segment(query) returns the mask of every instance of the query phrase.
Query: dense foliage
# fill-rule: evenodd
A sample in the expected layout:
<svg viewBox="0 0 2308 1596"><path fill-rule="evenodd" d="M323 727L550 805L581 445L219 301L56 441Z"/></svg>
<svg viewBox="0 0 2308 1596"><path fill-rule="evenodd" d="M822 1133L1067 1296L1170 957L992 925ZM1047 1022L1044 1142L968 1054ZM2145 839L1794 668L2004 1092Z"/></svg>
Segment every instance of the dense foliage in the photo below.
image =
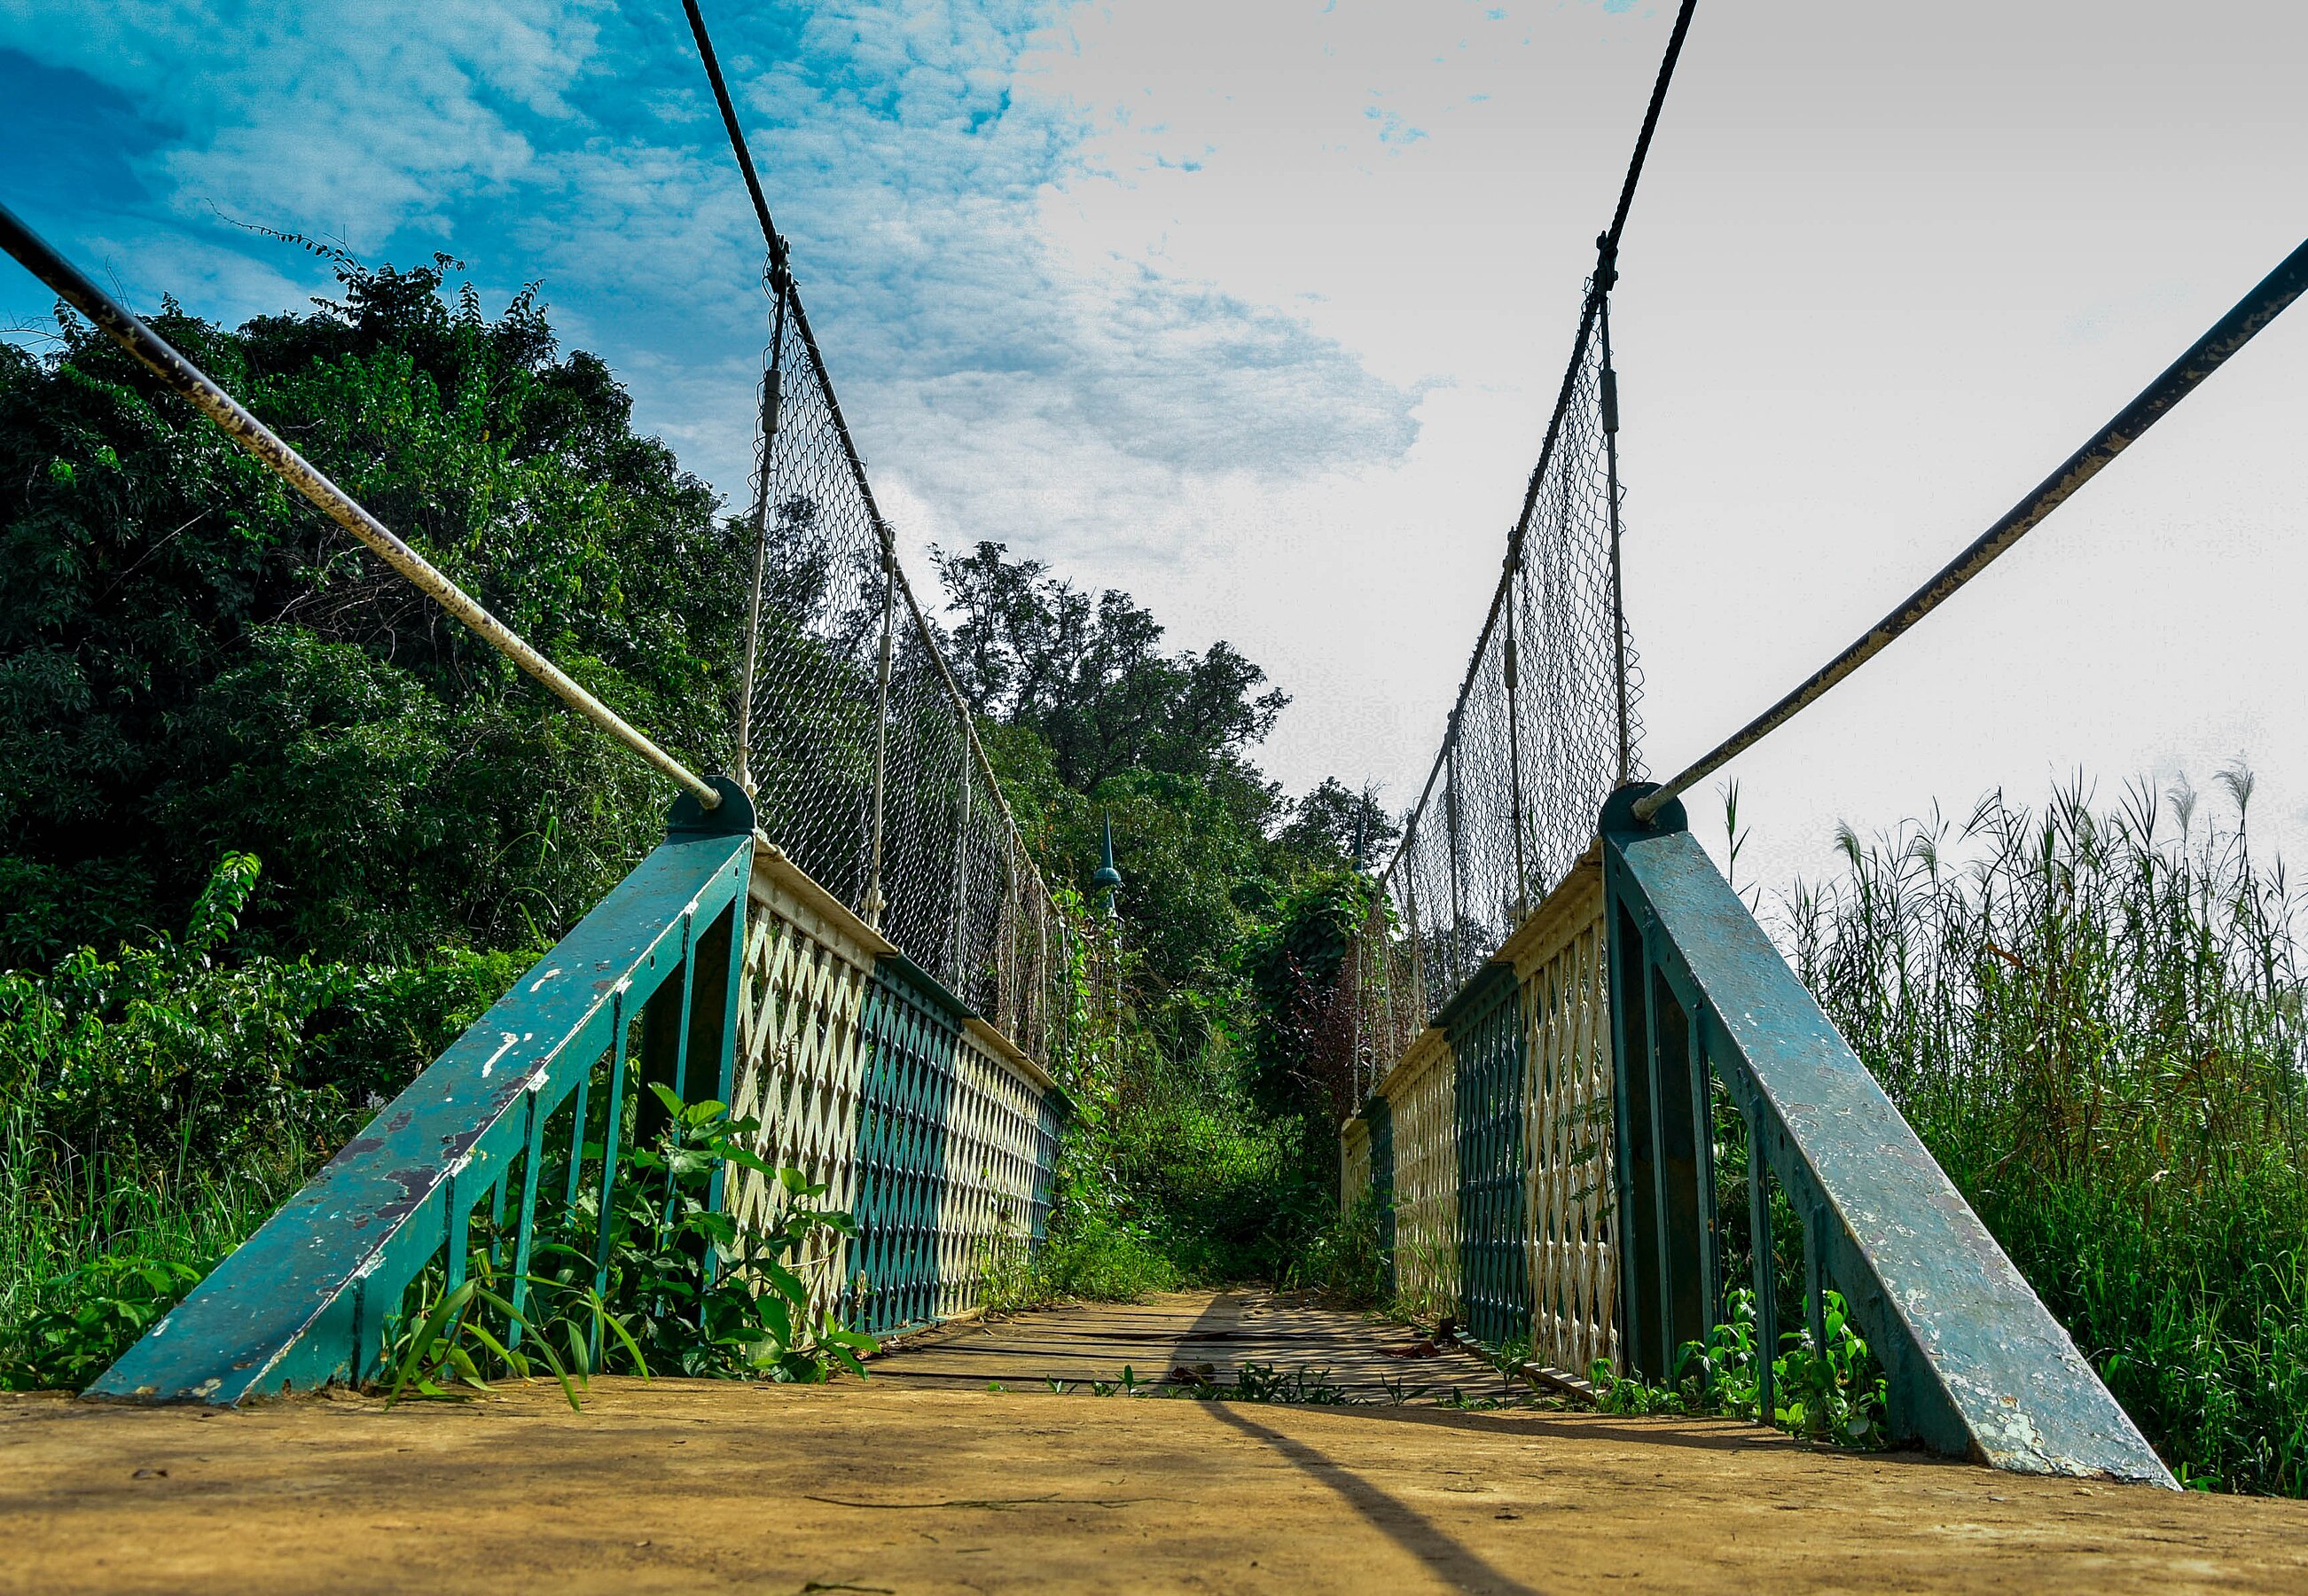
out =
<svg viewBox="0 0 2308 1596"><path fill-rule="evenodd" d="M2038 813L1992 798L1962 824L1920 824L1871 844L1845 833L1846 876L1784 904L1786 937L1800 972L1975 1208L2166 1458L2191 1481L2243 1490L2308 1494L2308 1021L2303 1014L2297 902L2281 868L2256 858L2249 837L2251 777L2237 768L2224 773L2229 818L2209 817L2185 784L2161 797L2143 785L2106 808L2071 788Z"/></svg>
<svg viewBox="0 0 2308 1596"><path fill-rule="evenodd" d="M631 867L661 833L665 792L90 331L65 315L47 355L0 344L0 1381L84 1380L229 1249ZM1110 814L1125 874L1115 1043L1085 1088L1046 1272L1065 1289L1123 1294L1171 1279L1283 1272L1332 1204L1328 1109L1277 1060L1268 1008L1292 1000L1258 950L1391 833L1374 804L1334 781L1292 805L1250 760L1285 701L1237 651L1164 651L1160 625L1121 592L1087 598L994 544L941 563L956 614L948 641L1011 797L1054 881L1087 883ZM164 306L154 324L399 533L661 743L703 769L725 767L748 543L660 443L633 432L628 398L598 358L560 349L533 292L489 317L444 256L407 272L336 257L337 298L226 331Z"/></svg>
<svg viewBox="0 0 2308 1596"><path fill-rule="evenodd" d="M81 945L106 948L143 928L177 925L227 850L260 856L266 871L244 928L248 945L324 959L425 957L437 945L494 947L548 941L617 878L659 823L659 798L626 758L558 711L510 667L324 520L100 336L63 317L60 348L46 361L0 344L0 966L46 966ZM471 292L444 298L445 262L404 272L340 264L342 299L224 332L167 307L155 324L400 533L662 742L710 765L721 764L739 592L736 537L715 521L710 496L657 441L632 434L627 397L593 356L560 353L533 295L486 319Z"/></svg>
<svg viewBox="0 0 2308 1596"><path fill-rule="evenodd" d="M0 973L0 1386L85 1382L298 1186L387 1094L396 1091L506 988L525 962L506 953L445 950L421 966L368 965L231 952L241 913L261 879L256 860L236 852L220 862L178 936L160 932L105 957L83 946L46 971Z"/></svg>

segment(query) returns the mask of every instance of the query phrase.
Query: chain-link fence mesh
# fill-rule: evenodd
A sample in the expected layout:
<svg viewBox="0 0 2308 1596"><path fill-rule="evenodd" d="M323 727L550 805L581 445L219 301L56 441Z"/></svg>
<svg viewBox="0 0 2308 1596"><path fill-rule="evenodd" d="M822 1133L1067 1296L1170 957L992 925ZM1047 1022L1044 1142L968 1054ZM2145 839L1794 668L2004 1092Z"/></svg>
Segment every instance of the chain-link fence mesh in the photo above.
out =
<svg viewBox="0 0 2308 1596"><path fill-rule="evenodd" d="M754 486L762 571L744 753L763 831L802 867L1029 1055L1046 1057L1072 996L1065 952L1081 930L1063 919L1018 836L927 622L896 562L789 281L773 271L760 452ZM1591 300L1560 413L1438 758L1344 976L1353 988L1339 1004L1365 1086L1386 1070L1428 1017L1479 970L1588 847L1601 803L1618 782L1640 777L1640 679L1632 648L1615 634L1610 443L1605 423L1605 352L1592 328Z"/></svg>
<svg viewBox="0 0 2308 1596"><path fill-rule="evenodd" d="M1507 561L1431 776L1382 881L1384 889L1345 965L1358 1089L1365 1092L1390 1069L1430 1016L1476 974L1591 844L1601 805L1617 784L1641 778L1639 669L1615 605L1612 437L1606 431L1606 347L1594 333L1601 302L1590 282L1551 446L1543 456L1524 520L1511 537Z"/></svg>
<svg viewBox="0 0 2308 1596"><path fill-rule="evenodd" d="M740 735L743 775L754 795L760 827L797 864L1029 1056L1046 1059L1057 1046L1071 987L1065 958L1073 935L1021 844L926 617L915 602L859 464L790 279L773 267L767 276L771 337L765 358L752 511L759 540L759 591Z"/></svg>

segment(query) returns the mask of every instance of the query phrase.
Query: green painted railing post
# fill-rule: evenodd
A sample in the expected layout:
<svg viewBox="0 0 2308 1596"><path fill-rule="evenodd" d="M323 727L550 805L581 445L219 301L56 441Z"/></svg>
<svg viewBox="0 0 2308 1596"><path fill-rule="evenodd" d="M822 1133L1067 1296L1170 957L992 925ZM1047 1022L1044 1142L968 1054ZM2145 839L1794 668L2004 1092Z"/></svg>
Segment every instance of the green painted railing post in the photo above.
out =
<svg viewBox="0 0 2308 1596"><path fill-rule="evenodd" d="M124 1400L235 1404L250 1396L368 1377L378 1369L384 1330L412 1281L436 1261L450 1282L463 1276L470 1214L484 1202L501 1212L512 1160L525 1163L513 1271L529 1273L547 1123L565 1102L572 1108L572 1191L578 1178L590 1076L600 1059L610 1058L600 1187L604 1221L614 1201L625 1031L632 1006L691 979L715 1022L693 1032L728 1080L736 988L733 977L754 855L752 805L736 783L720 780L713 811L685 797L675 806L667 839L290 1201L108 1371L88 1394ZM691 945L687 928L702 920L725 940ZM528 1300L518 1277L513 1302Z"/></svg>
<svg viewBox="0 0 2308 1596"><path fill-rule="evenodd" d="M2173 1483L2156 1454L1961 1197L1689 833L1680 803L1667 802L1649 824L1634 818L1634 803L1655 788L1635 784L1615 794L1601 814L1613 1027L1620 1085L1623 1320L1630 1364L1653 1378L1670 1376L1678 1338L1697 1339L1713 1308L1710 1071L1721 1074L1734 1100L1750 1105L1750 1157L1767 1163L1804 1223L1807 1314L1815 1344L1822 1335L1823 1294L1832 1283L1885 1371L1892 1437L2011 1470ZM1759 1171L1750 1174L1758 1254L1773 1246ZM1758 1264L1759 1293L1770 1287L1769 1267Z"/></svg>
<svg viewBox="0 0 2308 1596"><path fill-rule="evenodd" d="M514 1313L507 1327L506 1346L517 1350L523 1337L532 1253L539 1172L543 1159L547 1114L541 1104L539 1091L533 1087L524 1093L525 1130L522 1190L519 1215L510 1301Z"/></svg>
<svg viewBox="0 0 2308 1596"><path fill-rule="evenodd" d="M1659 1345L1658 1316L1663 1295L1658 1274L1658 1193L1655 1174L1654 1101L1649 1017L1642 973L1648 967L1641 927L1631 910L1607 903L1606 961L1614 1070L1614 1132L1616 1142L1615 1205L1621 1244L1619 1308L1620 1340L1627 1368L1639 1374L1661 1369L1666 1354Z"/></svg>
<svg viewBox="0 0 2308 1596"><path fill-rule="evenodd" d="M1766 1155L1763 1143L1761 1105L1750 1099L1744 1107L1747 1148L1747 1177L1755 1316L1754 1328L1759 1412L1767 1421L1775 1411L1775 1360L1778 1344L1776 1273L1771 1241L1773 1228L1768 1198Z"/></svg>

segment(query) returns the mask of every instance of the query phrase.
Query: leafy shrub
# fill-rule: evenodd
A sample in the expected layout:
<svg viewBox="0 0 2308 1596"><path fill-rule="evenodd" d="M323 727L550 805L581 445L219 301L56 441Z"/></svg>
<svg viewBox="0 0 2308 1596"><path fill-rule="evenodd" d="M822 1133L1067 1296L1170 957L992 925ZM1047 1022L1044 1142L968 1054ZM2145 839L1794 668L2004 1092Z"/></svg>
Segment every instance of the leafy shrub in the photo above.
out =
<svg viewBox="0 0 2308 1596"><path fill-rule="evenodd" d="M470 1251L466 1279L452 1289L437 1263L415 1282L392 1336L392 1395L451 1396L506 1376L529 1378L541 1361L576 1405L576 1390L593 1372L624 1367L626 1372L820 1384L838 1369L865 1376L860 1358L877 1344L814 1305L800 1267L824 1238L853 1232L849 1216L819 1206L825 1189L792 1169L774 1169L745 1147L759 1122L732 1117L720 1101L685 1104L662 1085L651 1085L667 1116L654 1142L621 1151L605 1237L597 1187L588 1181L575 1202L539 1214L530 1273L516 1280L504 1272L512 1238L483 1226ZM728 1165L754 1170L778 1181L786 1198L777 1224L742 1235L730 1216L708 1206L714 1173ZM540 1173L544 1189L561 1190L566 1166Z"/></svg>
<svg viewBox="0 0 2308 1596"><path fill-rule="evenodd" d="M13 1324L0 1325L0 1390L79 1389L91 1383L130 1345L182 1299L206 1272L206 1268L177 1260L108 1254L90 1260L52 1285L46 1302Z"/></svg>
<svg viewBox="0 0 2308 1596"><path fill-rule="evenodd" d="M300 500L99 333L73 323L47 359L0 345L0 964L48 968L83 944L106 949L147 927L181 922L220 853L259 853L273 868L245 917L250 945L280 956L409 964L441 945L504 948L549 943L621 877L659 831L663 801L651 780ZM532 290L487 317L473 294L448 291L453 262L374 270L339 255L340 300L223 330L164 303L153 324L404 538L668 748L710 767L724 751L750 544L659 442L633 433L630 401L598 358L562 352Z"/></svg>
<svg viewBox="0 0 2308 1596"><path fill-rule="evenodd" d="M298 1080L300 1061L314 1022L352 991L354 977L346 967L262 958L228 964L221 955L260 873L254 856L228 853L196 902L182 937L159 933L146 947L125 946L110 960L86 947L68 955L45 978L12 971L0 976L0 1096L35 1109L46 1134L67 1158L124 1166L149 1162L158 1150L216 1153L295 1122L334 1129L345 1109L339 1092L308 1093Z"/></svg>
<svg viewBox="0 0 2308 1596"><path fill-rule="evenodd" d="M1037 1289L1044 1299L1134 1300L1151 1291L1173 1290L1185 1282L1176 1264L1141 1229L1107 1214L1089 1213L1052 1227L1036 1259Z"/></svg>
<svg viewBox="0 0 2308 1596"><path fill-rule="evenodd" d="M63 956L47 973L0 972L0 1360L8 1384L71 1384L117 1355L185 1286L252 1231L347 1137L500 995L527 962L518 954L446 952L425 967L360 966L232 953L241 914L262 878L254 856L229 853L217 866L179 936L159 932L107 958L85 946Z"/></svg>
<svg viewBox="0 0 2308 1596"><path fill-rule="evenodd" d="M1815 1345L1809 1327L1780 1334L1781 1348L1772 1359L1773 1402L1766 1421L1781 1430L1839 1445L1866 1448L1882 1445L1886 1382L1867 1342L1858 1334L1841 1294L1830 1290L1823 1295L1824 1342ZM1674 1378L1663 1388L1616 1375L1607 1359L1598 1359L1589 1373L1603 1411L1634 1414L1726 1415L1758 1420L1761 1398L1761 1363L1753 1293L1736 1289L1729 1293L1730 1319L1712 1328L1705 1342L1686 1342L1678 1352Z"/></svg>
<svg viewBox="0 0 2308 1596"><path fill-rule="evenodd" d="M1314 1234L1281 1283L1320 1288L1347 1306L1375 1306L1386 1298L1390 1258L1385 1248L1382 1228L1387 1207L1374 1189L1365 1188L1348 1209Z"/></svg>

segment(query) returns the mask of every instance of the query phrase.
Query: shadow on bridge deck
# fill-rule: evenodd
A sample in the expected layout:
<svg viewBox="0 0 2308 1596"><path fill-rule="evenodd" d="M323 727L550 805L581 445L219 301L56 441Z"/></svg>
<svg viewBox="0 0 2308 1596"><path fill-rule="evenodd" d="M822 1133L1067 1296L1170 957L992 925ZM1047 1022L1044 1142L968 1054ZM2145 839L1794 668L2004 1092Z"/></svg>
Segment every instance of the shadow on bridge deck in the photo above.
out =
<svg viewBox="0 0 2308 1596"><path fill-rule="evenodd" d="M1299 1383L1316 1378L1348 1401L1368 1402L1499 1394L1510 1389L1498 1372L1456 1348L1426 1356L1395 1356L1421 1347L1422 1339L1399 1324L1322 1306L1307 1294L1231 1290L1156 1294L1141 1304L1072 1306L943 1327L901 1343L873 1366L875 1376L899 1383L1002 1386L1006 1390L1120 1382L1127 1370L1141 1385L1161 1382L1176 1369L1222 1385L1237 1385L1247 1365Z"/></svg>
<svg viewBox="0 0 2308 1596"><path fill-rule="evenodd" d="M1312 1406L1051 1394L1036 1378L979 1379L999 1359L1097 1360L1197 1351L1219 1372L1268 1357L1288 1324L1369 1348L1386 1329L1249 1298L1010 1321L977 1342L948 1333L886 1361L870 1384L808 1388L604 1379L573 1415L551 1386L513 1387L472 1404L400 1406L341 1394L221 1413L86 1406L61 1397L0 1398L0 1592L676 1591L813 1592L1564 1592L1627 1579L1635 1591L2308 1591L2308 1505L2012 1476L1924 1460L1823 1453L1738 1423L1389 1403Z"/></svg>

